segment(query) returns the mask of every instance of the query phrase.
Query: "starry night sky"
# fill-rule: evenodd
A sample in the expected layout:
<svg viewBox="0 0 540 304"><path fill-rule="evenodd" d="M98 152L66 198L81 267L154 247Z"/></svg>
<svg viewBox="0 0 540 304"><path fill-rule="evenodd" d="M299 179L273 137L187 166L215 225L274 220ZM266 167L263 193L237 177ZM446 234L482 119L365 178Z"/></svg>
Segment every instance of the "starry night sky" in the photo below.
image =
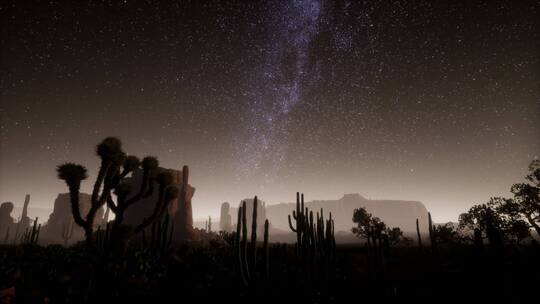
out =
<svg viewBox="0 0 540 304"><path fill-rule="evenodd" d="M456 220L458 214L494 195L507 195L511 184L522 180L529 162L540 155L540 9L537 1L249 1L192 1L164 4L160 1L37 1L32 4L18 0L1 5L0 134L0 200L21 205L26 193L33 194L32 207L51 207L57 192L66 192L65 185L55 177L55 166L66 161L80 162L90 168L91 178L82 187L88 191L99 164L93 146L106 136L121 137L127 152L139 156L156 155L164 167L178 168L187 163L191 169L191 183L198 189L193 200L195 216L218 215L222 201L234 203L257 194L269 203L293 201L295 191L305 191L307 199L337 199L345 193L359 193L366 197L420 200L431 210L436 221Z"/></svg>

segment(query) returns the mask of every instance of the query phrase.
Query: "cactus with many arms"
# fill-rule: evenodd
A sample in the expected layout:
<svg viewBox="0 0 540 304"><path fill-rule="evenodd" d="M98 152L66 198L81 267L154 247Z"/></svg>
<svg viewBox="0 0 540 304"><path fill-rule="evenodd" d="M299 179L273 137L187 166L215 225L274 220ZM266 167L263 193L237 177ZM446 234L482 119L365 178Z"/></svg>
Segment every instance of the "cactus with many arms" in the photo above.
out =
<svg viewBox="0 0 540 304"><path fill-rule="evenodd" d="M112 229L113 235L119 243L124 243L121 238L125 235L120 232L125 210L143 198L148 197L153 193L154 183L159 184L158 198L151 216L142 221L127 237L135 234L143 230L163 215L169 205L178 195L178 189L172 185L172 179L171 174L165 171L160 172L157 159L153 157L145 157L142 162L135 156L126 156L122 149L120 140L113 137L108 137L97 146L96 151L101 160L99 171L93 187L90 209L84 217L81 213L79 207L79 193L81 182L87 178L87 169L79 164L68 163L61 165L57 168L58 177L66 182L69 189L72 213L75 223L84 229L87 243L90 247L93 247L94 222L97 211L106 204L115 215ZM143 173L141 185L137 193L128 198L131 193L130 187L124 181L125 177L139 167L142 167ZM116 203L113 199L113 193L117 198Z"/></svg>
<svg viewBox="0 0 540 304"><path fill-rule="evenodd" d="M305 268L306 274L309 278L312 266L322 265L316 262L322 260L324 265L328 266L331 261L335 258L335 252L334 221L330 212L329 219L325 221L322 207L320 213L316 212L316 221L314 221L313 214L305 205L303 194L297 193L296 210L292 212L292 217L296 223L294 226L290 214L288 217L289 226L292 231L296 233L297 237L296 252L299 260Z"/></svg>

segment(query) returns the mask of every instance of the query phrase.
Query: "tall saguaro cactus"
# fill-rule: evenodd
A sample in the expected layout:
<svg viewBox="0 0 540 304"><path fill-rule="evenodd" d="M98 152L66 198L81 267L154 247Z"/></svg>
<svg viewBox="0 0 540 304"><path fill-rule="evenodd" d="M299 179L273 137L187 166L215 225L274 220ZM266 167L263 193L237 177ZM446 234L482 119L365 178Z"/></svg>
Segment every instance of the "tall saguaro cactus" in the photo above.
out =
<svg viewBox="0 0 540 304"><path fill-rule="evenodd" d="M292 217L296 223L294 226L290 214L288 217L288 221L290 229L297 234L297 242L296 246L297 256L300 262L305 266L306 273L309 277L311 266L321 265L316 260L322 260L326 266L335 258L335 251L334 222L331 212L329 214L329 219L325 221L322 207L320 213L316 212L316 221L314 221L313 211L304 206L304 194L297 193L296 209L292 213Z"/></svg>
<svg viewBox="0 0 540 304"><path fill-rule="evenodd" d="M25 200L23 206L23 208L21 216L20 223L23 229L25 229L29 227L30 225L30 219L28 216L28 208L30 201L30 195L28 194L25 195Z"/></svg>
<svg viewBox="0 0 540 304"><path fill-rule="evenodd" d="M419 224L419 220L417 217L416 222L416 228L418 241L418 245L421 249L422 247L422 240L420 230Z"/></svg>
<svg viewBox="0 0 540 304"><path fill-rule="evenodd" d="M191 203L190 198L193 193L189 193L193 190L189 186L189 166L183 166L182 171L182 184L179 192L178 201L178 210L175 217L175 223L177 227L177 231L176 236L179 241L189 240L193 238L193 226L192 207Z"/></svg>
<svg viewBox="0 0 540 304"><path fill-rule="evenodd" d="M238 213L236 236L236 247L235 251L237 256L240 273L244 286L248 286L254 284L258 278L257 269L257 209L258 199L256 195L253 202L252 225L251 238L249 244L248 243L247 215L246 214L247 207L244 200L239 208ZM263 245L264 269L264 273L268 278L269 272L269 251L268 247L269 229L269 223L266 219L264 226L264 241Z"/></svg>
<svg viewBox="0 0 540 304"><path fill-rule="evenodd" d="M23 236L22 243L28 245L36 245L38 241L39 236L41 227L41 224L38 224L38 217L36 217L31 228L27 228Z"/></svg>
<svg viewBox="0 0 540 304"><path fill-rule="evenodd" d="M257 260L256 256L257 254L256 250L257 244L256 245L257 239L257 210L258 200L257 196L255 196L253 201L252 222L251 234L250 251L250 256L251 258L250 263L252 268L256 270L256 264Z"/></svg>
<svg viewBox="0 0 540 304"><path fill-rule="evenodd" d="M430 242L432 253L432 254L436 254L437 250L437 243L435 231L435 227L433 224L431 214L432 213L428 212L428 216L429 232Z"/></svg>

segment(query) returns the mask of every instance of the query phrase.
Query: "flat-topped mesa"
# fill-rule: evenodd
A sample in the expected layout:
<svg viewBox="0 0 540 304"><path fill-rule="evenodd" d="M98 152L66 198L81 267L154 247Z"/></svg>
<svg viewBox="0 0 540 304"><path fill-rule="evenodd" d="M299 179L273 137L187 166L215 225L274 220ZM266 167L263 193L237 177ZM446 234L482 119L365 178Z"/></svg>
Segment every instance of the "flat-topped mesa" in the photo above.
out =
<svg viewBox="0 0 540 304"><path fill-rule="evenodd" d="M159 168L162 170L168 170L174 179L172 185L179 189L179 196L171 202L168 208L169 215L174 221L174 236L175 240L189 240L193 238L193 222L191 201L196 189L189 184L189 168L184 165L182 170ZM157 201L158 191L153 191L152 195L142 199L128 208L125 212L123 224L128 225L135 226L142 222L145 218L150 217ZM130 185L133 189L138 189L141 183L143 171L140 169L134 171L131 177L126 179L126 183ZM159 189L156 182L153 189Z"/></svg>
<svg viewBox="0 0 540 304"><path fill-rule="evenodd" d="M373 200L367 199L359 194L355 193L353 194L346 194L341 198L337 200L319 200L307 201L305 205L311 210L319 210L322 208L325 214L332 212L335 224L335 231L350 231L353 226L352 217L354 209L365 207L367 211L375 216L381 218L389 227L399 227L406 232L413 232L417 230L415 225L417 217L419 219L422 233L427 233L427 209L421 202L417 201L391 200ZM275 205L269 205L266 207L267 217L272 223L274 227L286 231L288 230L287 215L291 213L295 208L295 203L284 203Z"/></svg>
<svg viewBox="0 0 540 304"><path fill-rule="evenodd" d="M66 225L70 225L70 222L73 222L73 216L71 208L70 193L60 193L55 200L53 210L44 226L41 228L40 239L45 243L62 243L62 232ZM82 214L87 214L91 205L91 195L86 193L79 193L79 209ZM84 232L82 228L76 225L74 225L73 234L71 238L71 242L79 241L84 238ZM104 208L102 207L97 211L94 223L94 228L103 224L103 220Z"/></svg>

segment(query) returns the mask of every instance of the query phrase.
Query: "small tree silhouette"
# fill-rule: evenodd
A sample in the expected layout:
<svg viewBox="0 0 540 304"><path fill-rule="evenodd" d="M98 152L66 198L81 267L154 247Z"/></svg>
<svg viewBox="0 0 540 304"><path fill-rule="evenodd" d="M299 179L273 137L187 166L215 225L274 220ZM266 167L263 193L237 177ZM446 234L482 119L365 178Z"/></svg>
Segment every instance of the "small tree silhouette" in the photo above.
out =
<svg viewBox="0 0 540 304"><path fill-rule="evenodd" d="M540 160L536 159L531 162L529 166L529 174L525 177L528 183L519 183L515 184L511 187L511 191L514 195L514 199L508 199L504 200L504 203L499 210L509 216L514 217L520 217L527 221L527 222L540 236ZM522 226L524 223L520 223L516 226Z"/></svg>

